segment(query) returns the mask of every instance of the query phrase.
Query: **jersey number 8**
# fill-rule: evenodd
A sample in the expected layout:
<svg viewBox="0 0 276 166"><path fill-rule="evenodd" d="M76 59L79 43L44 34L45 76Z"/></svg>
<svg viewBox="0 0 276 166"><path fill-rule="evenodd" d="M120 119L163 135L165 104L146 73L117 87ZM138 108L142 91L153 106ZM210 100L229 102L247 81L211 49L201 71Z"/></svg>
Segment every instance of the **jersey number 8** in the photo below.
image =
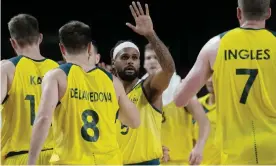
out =
<svg viewBox="0 0 276 166"><path fill-rule="evenodd" d="M81 129L81 135L83 139L89 142L96 142L98 140L99 136L99 130L97 126L96 126L99 121L99 117L98 115L95 111L88 109L89 110L85 110L82 114L82 120L84 124ZM94 133L94 136L90 136L87 131L88 129L92 129ZM88 118L90 115L92 118L92 122L90 122L89 123Z"/></svg>

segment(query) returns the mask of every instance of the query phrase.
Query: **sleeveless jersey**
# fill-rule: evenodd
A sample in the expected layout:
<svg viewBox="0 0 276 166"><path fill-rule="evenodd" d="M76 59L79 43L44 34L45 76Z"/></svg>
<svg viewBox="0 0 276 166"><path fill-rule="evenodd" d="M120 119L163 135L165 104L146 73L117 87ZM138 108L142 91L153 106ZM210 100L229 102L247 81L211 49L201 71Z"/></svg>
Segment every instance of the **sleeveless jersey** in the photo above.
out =
<svg viewBox="0 0 276 166"><path fill-rule="evenodd" d="M192 135L193 126L192 121L192 115L183 108L178 107L173 103L175 102L171 102L171 103L163 107L163 111L162 132L162 145L163 145L169 148L170 161L162 163L162 165L177 165L179 164L184 165L188 165L189 163L189 156L193 148Z"/></svg>
<svg viewBox="0 0 276 166"><path fill-rule="evenodd" d="M216 105L209 105L207 102L207 101L210 96L210 94L208 94L200 98L199 99L200 104L201 103L208 118L210 122L211 128L208 139L205 145L203 153L203 159L201 163L203 165L219 165L220 163L220 150L215 144L215 139L216 123L217 119L216 110ZM194 125L194 136L195 140L198 140L199 131L199 127L197 122L195 122Z"/></svg>
<svg viewBox="0 0 276 166"><path fill-rule="evenodd" d="M144 80L143 80L135 86L128 94L129 99L135 104L138 109L140 113L141 125L136 129L132 129L118 121L117 124L117 136L119 143L120 148L123 154L123 164L130 164L139 163L152 160L154 159L158 159L162 157L161 131L162 115L160 111L150 104L145 93L143 88L143 84Z"/></svg>
<svg viewBox="0 0 276 166"><path fill-rule="evenodd" d="M55 148L50 162L54 164L88 164L92 165L101 164L122 164L122 160L116 136L116 116L119 106L111 74L104 70L97 67L86 73L80 66L70 63L60 65L60 67L67 75L67 87L66 91L54 113L53 129L54 133Z"/></svg>
<svg viewBox="0 0 276 166"><path fill-rule="evenodd" d="M6 155L10 152L24 151L28 151L30 147L30 142L31 138L32 128L38 108L41 96L41 85L43 76L50 70L59 67L57 63L49 59L39 60L33 60L29 58L22 56L18 56L10 59L10 60L15 66L15 71L13 81L10 89L3 103L2 116L1 143L2 156ZM43 149L53 148L52 139L52 129L50 128L49 134Z"/></svg>
<svg viewBox="0 0 276 166"><path fill-rule="evenodd" d="M221 35L221 40L216 59L213 67L214 71L213 81L216 98L218 118L218 125L217 130L219 143L222 149L222 164L276 164L276 155L275 151L276 147L276 85L276 79L275 75L276 67L276 39L275 34L265 29L250 29L236 28Z"/></svg>

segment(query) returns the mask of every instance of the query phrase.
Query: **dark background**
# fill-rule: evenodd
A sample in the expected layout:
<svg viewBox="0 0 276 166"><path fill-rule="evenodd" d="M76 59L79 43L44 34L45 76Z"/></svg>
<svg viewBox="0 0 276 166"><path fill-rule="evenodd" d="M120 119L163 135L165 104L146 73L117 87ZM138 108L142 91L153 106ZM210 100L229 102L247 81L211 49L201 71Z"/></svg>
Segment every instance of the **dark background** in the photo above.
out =
<svg viewBox="0 0 276 166"><path fill-rule="evenodd" d="M1 59L7 59L15 55L9 42L9 34L7 24L10 18L19 13L27 13L36 17L39 22L41 31L44 35L44 40L41 46L41 51L44 56L56 60L62 60L58 45L58 30L62 25L71 20L79 20L84 22L91 26L92 30L92 37L96 42L103 62L110 63L109 52L118 40L123 40L130 39L136 43L142 51L147 40L135 33L125 25L126 21L135 24L128 7L132 2L129 0L111 0L107 1L103 0L83 1L84 0L74 1L65 0L47 1L43 0L35 1L3 0L1 5L2 9L1 44ZM183 78L194 63L199 52L202 47L211 37L230 29L238 26L238 22L236 18L236 0L191 1L163 0L140 0L141 3L148 3L155 30L164 43L169 46L177 67L177 71ZM276 14L271 17L267 24L267 28L276 31ZM272 5L272 9L276 9L275 1ZM145 72L141 69L142 74Z"/></svg>

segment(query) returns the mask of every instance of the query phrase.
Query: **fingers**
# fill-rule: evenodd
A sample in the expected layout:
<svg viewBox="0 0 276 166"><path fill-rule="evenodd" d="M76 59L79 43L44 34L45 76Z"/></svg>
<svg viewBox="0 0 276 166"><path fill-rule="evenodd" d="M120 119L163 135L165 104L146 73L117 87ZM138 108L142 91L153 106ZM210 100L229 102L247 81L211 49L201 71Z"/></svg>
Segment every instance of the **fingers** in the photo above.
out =
<svg viewBox="0 0 276 166"><path fill-rule="evenodd" d="M191 153L189 163L191 165L200 165L200 164L202 160L202 156L200 155L196 155L198 154Z"/></svg>
<svg viewBox="0 0 276 166"><path fill-rule="evenodd" d="M149 9L148 4L145 4L146 11L146 15L150 16L149 15Z"/></svg>
<svg viewBox="0 0 276 166"><path fill-rule="evenodd" d="M141 15L139 11L135 2L133 0L132 4L132 8L133 7L135 12L137 16Z"/></svg>
<svg viewBox="0 0 276 166"><path fill-rule="evenodd" d="M144 12L142 7L140 3L141 2L137 2L137 3L139 10L140 14L143 15L144 15Z"/></svg>
<svg viewBox="0 0 276 166"><path fill-rule="evenodd" d="M162 149L168 151L169 151L169 148L165 146L162 146Z"/></svg>
<svg viewBox="0 0 276 166"><path fill-rule="evenodd" d="M196 158L195 165L200 165L200 164L202 160L202 156L197 156Z"/></svg>
<svg viewBox="0 0 276 166"><path fill-rule="evenodd" d="M196 160L196 158L194 154L192 153L191 152L189 163L190 165L194 165L194 164Z"/></svg>
<svg viewBox="0 0 276 166"><path fill-rule="evenodd" d="M132 6L131 4L129 7L131 11L131 13L135 20L137 17L137 15Z"/></svg>
<svg viewBox="0 0 276 166"><path fill-rule="evenodd" d="M144 15L144 11L142 7L140 2L137 2L137 5L133 0L132 5L129 6L130 9L133 17L135 18L141 16L139 15ZM146 14L149 15L149 9L147 3L145 6L146 10Z"/></svg>
<svg viewBox="0 0 276 166"><path fill-rule="evenodd" d="M129 23L126 23L126 25L134 31L136 32L136 27Z"/></svg>

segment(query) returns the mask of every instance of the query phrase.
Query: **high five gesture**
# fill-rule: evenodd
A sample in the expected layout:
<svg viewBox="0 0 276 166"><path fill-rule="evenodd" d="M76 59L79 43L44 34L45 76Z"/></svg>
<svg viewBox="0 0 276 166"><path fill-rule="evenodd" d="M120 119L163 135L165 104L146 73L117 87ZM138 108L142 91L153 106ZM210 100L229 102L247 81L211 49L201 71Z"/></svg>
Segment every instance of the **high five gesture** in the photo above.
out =
<svg viewBox="0 0 276 166"><path fill-rule="evenodd" d="M144 36L148 36L154 33L153 26L153 24L151 18L149 14L149 9L147 4L145 4L145 13L144 11L140 3L141 2L134 3L136 2L132 2L132 5L129 6L130 9L133 17L135 21L136 25L136 26L133 25L129 23L127 23L125 24L135 32L139 34Z"/></svg>

